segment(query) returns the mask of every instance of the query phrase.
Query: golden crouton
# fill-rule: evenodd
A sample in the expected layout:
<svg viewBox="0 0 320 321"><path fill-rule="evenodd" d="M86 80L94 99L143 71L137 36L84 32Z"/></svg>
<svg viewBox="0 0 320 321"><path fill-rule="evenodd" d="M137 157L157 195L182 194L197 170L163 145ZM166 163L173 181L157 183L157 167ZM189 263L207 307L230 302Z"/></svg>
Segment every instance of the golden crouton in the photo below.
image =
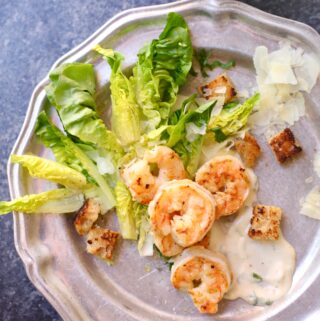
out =
<svg viewBox="0 0 320 321"><path fill-rule="evenodd" d="M117 240L119 236L119 233L108 229L95 226L89 232L87 236L87 252L94 255L98 256L103 259L108 261L112 260L112 256Z"/></svg>
<svg viewBox="0 0 320 321"><path fill-rule="evenodd" d="M285 162L288 159L294 156L302 151L302 148L296 143L295 138L292 132L289 128L287 128L282 131L270 139L269 143L278 161L281 163Z"/></svg>
<svg viewBox="0 0 320 321"><path fill-rule="evenodd" d="M251 226L248 232L249 237L253 239L260 240L277 240L280 235L280 222L282 214L281 208L273 206L269 206L258 204L253 209L253 215L250 221Z"/></svg>
<svg viewBox="0 0 320 321"><path fill-rule="evenodd" d="M94 200L92 199L88 199L84 204L77 214L77 215L74 221L74 225L79 235L84 235L88 233L91 228L98 218L100 211L100 207L98 203Z"/></svg>
<svg viewBox="0 0 320 321"><path fill-rule="evenodd" d="M218 97L224 97L225 98L224 103L228 103L229 102L236 96L236 92L234 87L231 81L227 75L225 74L221 74L209 83L199 87L199 91L202 96L207 99L212 99Z"/></svg>
<svg viewBox="0 0 320 321"><path fill-rule="evenodd" d="M255 137L248 133L246 133L244 139L241 139L235 142L235 147L237 151L240 155L246 166L251 168L255 166L257 159L260 155L261 154L261 150L259 145L256 140Z"/></svg>

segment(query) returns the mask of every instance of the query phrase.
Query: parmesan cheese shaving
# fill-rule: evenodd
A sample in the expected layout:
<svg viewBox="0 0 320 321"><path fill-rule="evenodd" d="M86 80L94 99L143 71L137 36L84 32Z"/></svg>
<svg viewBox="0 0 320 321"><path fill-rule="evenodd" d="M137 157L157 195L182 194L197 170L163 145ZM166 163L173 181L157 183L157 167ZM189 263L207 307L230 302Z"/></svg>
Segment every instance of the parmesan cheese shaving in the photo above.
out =
<svg viewBox="0 0 320 321"><path fill-rule="evenodd" d="M304 91L309 93L316 82L320 71L320 65L316 59L310 54L305 52L300 48L294 49L287 43L281 45L280 49L269 53L267 48L263 46L257 47L253 58L257 76L257 82L260 94L260 100L256 107L255 111L249 119L249 124L262 133L264 133L267 137L289 126L291 126L303 116L305 115L305 102L302 92Z"/></svg>
<svg viewBox="0 0 320 321"><path fill-rule="evenodd" d="M319 151L315 154L314 158L313 165L314 170L320 178L320 153Z"/></svg>
<svg viewBox="0 0 320 321"><path fill-rule="evenodd" d="M205 123L201 125L203 126L199 127L193 123L192 124L191 122L186 124L186 139L190 142L192 142L200 136L198 135L204 135L206 132L207 127L206 123Z"/></svg>
<svg viewBox="0 0 320 321"><path fill-rule="evenodd" d="M300 211L300 213L309 217L320 220L320 188L319 186L315 186L308 194L305 198L302 204Z"/></svg>

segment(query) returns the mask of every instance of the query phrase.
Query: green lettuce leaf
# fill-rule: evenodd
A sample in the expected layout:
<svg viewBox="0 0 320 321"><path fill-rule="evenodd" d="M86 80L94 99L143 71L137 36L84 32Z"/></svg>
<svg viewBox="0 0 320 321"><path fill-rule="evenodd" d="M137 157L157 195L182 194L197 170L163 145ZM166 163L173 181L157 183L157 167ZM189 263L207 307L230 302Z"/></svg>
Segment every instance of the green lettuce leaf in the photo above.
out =
<svg viewBox="0 0 320 321"><path fill-rule="evenodd" d="M46 88L47 96L52 105L56 108L58 112L63 125L67 133L79 138L82 142L95 144L99 147L111 152L116 162L123 154L123 151L114 134L106 127L104 123L99 117L96 111L96 105L94 100L95 90L95 76L93 66L89 64L77 63L63 64L50 73L50 83Z"/></svg>
<svg viewBox="0 0 320 321"><path fill-rule="evenodd" d="M166 123L171 109L176 100L179 87L184 83L192 65L192 58L193 52L190 34L186 23L182 16L176 13L169 13L166 25L159 38L154 40L141 49L138 55L138 61L133 70L133 77L130 79L135 89L135 93L137 101L142 111L142 127L144 133L155 129L161 124Z"/></svg>
<svg viewBox="0 0 320 321"><path fill-rule="evenodd" d="M121 234L124 239L128 239L137 240L140 228L142 218L147 211L147 207L132 200L131 194L127 187L122 181L118 181L115 189L117 214L121 232Z"/></svg>
<svg viewBox="0 0 320 321"><path fill-rule="evenodd" d="M112 191L105 179L99 172L97 167L81 148L68 137L66 136L56 127L49 121L46 114L43 111L39 116L36 126L36 133L41 139L45 146L52 148L54 155L57 157L56 160L63 163L68 162L65 164L72 167L74 159L81 172L85 171L88 177L90 177L92 182L96 183L101 189L109 205L109 209L115 206L115 199Z"/></svg>
<svg viewBox="0 0 320 321"><path fill-rule="evenodd" d="M130 192L122 181L118 181L115 188L116 206L116 211L120 228L121 234L124 239L136 240L138 236L136 226L134 214L133 209L133 203L132 198Z"/></svg>
<svg viewBox="0 0 320 321"><path fill-rule="evenodd" d="M222 63L222 62L218 60L214 60L213 62L209 62L211 54L211 52L206 50L202 48L198 50L195 50L194 55L195 58L198 62L200 69L202 77L207 77L209 76L206 71L206 69L213 70L218 67L222 68L223 69L230 69L230 68L235 66L235 64L236 64L234 60L230 60L225 63ZM197 74L193 69L193 76L197 76Z"/></svg>
<svg viewBox="0 0 320 321"><path fill-rule="evenodd" d="M84 202L83 195L76 192L65 189L57 189L37 194L27 195L12 201L6 202L0 202L0 214L6 214L12 211L18 211L26 213L48 213L59 214L68 213L76 211L80 209Z"/></svg>
<svg viewBox="0 0 320 321"><path fill-rule="evenodd" d="M221 142L225 140L229 136L234 134L246 125L248 118L252 111L260 96L258 92L256 94L245 101L242 105L232 106L232 108L223 108L221 112L217 116L212 118L209 123L209 129L215 133L215 139L217 142Z"/></svg>
<svg viewBox="0 0 320 321"><path fill-rule="evenodd" d="M98 202L100 206L100 210L102 215L106 213L111 209L110 204L108 200L105 196L101 188L97 186L92 184L93 185L89 185L86 189L83 190L83 194L84 194L86 199L93 199L97 202Z"/></svg>
<svg viewBox="0 0 320 321"><path fill-rule="evenodd" d="M45 179L64 186L71 189L81 190L87 187L87 181L85 176L77 171L65 165L33 155L11 155L10 160L13 163L17 163L21 165L26 168L31 176L36 177L41 179Z"/></svg>
<svg viewBox="0 0 320 321"><path fill-rule="evenodd" d="M208 122L209 122L211 113L216 101L211 101L199 106L196 101L196 95L192 95L182 103L182 107L170 115L169 121L169 125L164 133L163 138L167 139L167 146L173 148L181 158L189 175L193 177L197 169L201 154L201 149L203 141L203 136L206 132ZM198 129L192 136L193 140L188 137L187 127L190 123ZM202 134L197 133L203 131Z"/></svg>
<svg viewBox="0 0 320 321"><path fill-rule="evenodd" d="M36 125L35 130L36 135L40 140L43 145L52 150L55 157L56 161L80 172L86 176L88 180L92 182L92 179L84 168L81 163L70 150L66 149L64 144L62 141L60 133L61 133L56 127L51 124L45 112L43 110L38 116Z"/></svg>
<svg viewBox="0 0 320 321"><path fill-rule="evenodd" d="M128 145L140 139L140 126L139 107L137 104L135 97L135 93L129 80L123 73L121 70L121 65L123 58L121 54L110 49L105 49L97 46L93 49L102 55L110 65L112 72L110 80L110 86L112 102L112 129L123 146L124 145Z"/></svg>
<svg viewBox="0 0 320 321"><path fill-rule="evenodd" d="M138 249L140 256L152 256L153 254L153 248L154 242L153 237L151 233L151 229L150 222L147 211L147 210L146 206L144 210L141 214L141 219L139 228L139 232Z"/></svg>

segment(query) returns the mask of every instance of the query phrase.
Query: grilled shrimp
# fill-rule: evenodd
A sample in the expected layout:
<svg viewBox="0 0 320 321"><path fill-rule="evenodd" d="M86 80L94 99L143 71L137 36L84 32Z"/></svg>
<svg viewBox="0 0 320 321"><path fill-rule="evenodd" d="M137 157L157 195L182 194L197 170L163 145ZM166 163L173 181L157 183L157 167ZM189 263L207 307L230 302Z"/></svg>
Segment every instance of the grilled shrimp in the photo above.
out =
<svg viewBox="0 0 320 321"><path fill-rule="evenodd" d="M188 292L198 310L202 313L216 313L218 310L218 304L222 299L224 295L229 289L231 282L231 273L225 257L221 254L217 252L212 252L200 246L193 246L183 251L181 255L176 258L171 270L171 282L176 289Z"/></svg>
<svg viewBox="0 0 320 321"><path fill-rule="evenodd" d="M153 200L149 205L148 211L150 216L151 228L154 238L155 244L164 256L174 256L180 253L184 247L190 246L203 239L213 224L215 217L215 201L207 190L191 180L186 179L184 180L175 180L162 185L156 194Z"/></svg>
<svg viewBox="0 0 320 321"><path fill-rule="evenodd" d="M206 163L196 172L196 182L204 187L211 192L217 204L216 213L217 218L235 213L237 211L242 207L250 192L251 185L250 180L242 163L239 159L229 155L224 156L217 156Z"/></svg>
<svg viewBox="0 0 320 321"><path fill-rule="evenodd" d="M136 159L128 164L122 171L122 176L134 199L143 204L147 204L152 200L158 189L165 182L175 179L182 179L186 178L186 172L183 163L177 154L170 148L163 146L158 146L150 151L146 152L143 159Z"/></svg>

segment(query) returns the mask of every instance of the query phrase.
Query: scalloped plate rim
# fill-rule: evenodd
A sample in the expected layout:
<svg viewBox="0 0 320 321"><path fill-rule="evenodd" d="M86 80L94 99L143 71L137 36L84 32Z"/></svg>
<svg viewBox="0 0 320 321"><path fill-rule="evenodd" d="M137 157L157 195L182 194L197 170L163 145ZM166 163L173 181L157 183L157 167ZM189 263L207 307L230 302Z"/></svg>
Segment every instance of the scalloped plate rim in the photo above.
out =
<svg viewBox="0 0 320 321"><path fill-rule="evenodd" d="M304 39L310 39L319 45L314 48L320 47L320 36L317 31L308 25L301 22L277 16L263 11L244 3L232 0L182 0L180 1L158 5L145 6L122 11L110 19L85 40L62 56L52 65L51 70L76 55L76 53L82 50L90 50L89 45L93 42L101 35L106 35L114 33L120 27L129 22L134 21L135 16L148 12L158 16L166 14L172 10L177 11L185 9L185 7L195 8L197 4L214 7L220 7L227 10L233 10L237 13L253 13L256 15L252 19L262 23L266 23L278 26L285 30L297 33ZM22 239L23 231L23 214L19 212L13 212L14 236L15 247L24 264L28 278L34 285L50 303L64 320L74 320L74 313L70 312L69 308L62 304L57 298L60 292L55 291L48 286L44 285L43 279L37 272L37 262L32 259L28 253L28 249ZM35 119L34 111L38 112L41 110L35 110L35 104L49 80L49 72L38 84L35 88L30 99L26 113L25 119L17 139L11 152L11 154L15 153L20 149L27 132L30 130L29 119L35 125ZM20 186L16 184L14 178L17 173L14 169L14 165L8 161L7 168L7 172L9 188L11 198L20 197ZM320 58L320 48L318 52ZM118 24L117 28L113 27Z"/></svg>

